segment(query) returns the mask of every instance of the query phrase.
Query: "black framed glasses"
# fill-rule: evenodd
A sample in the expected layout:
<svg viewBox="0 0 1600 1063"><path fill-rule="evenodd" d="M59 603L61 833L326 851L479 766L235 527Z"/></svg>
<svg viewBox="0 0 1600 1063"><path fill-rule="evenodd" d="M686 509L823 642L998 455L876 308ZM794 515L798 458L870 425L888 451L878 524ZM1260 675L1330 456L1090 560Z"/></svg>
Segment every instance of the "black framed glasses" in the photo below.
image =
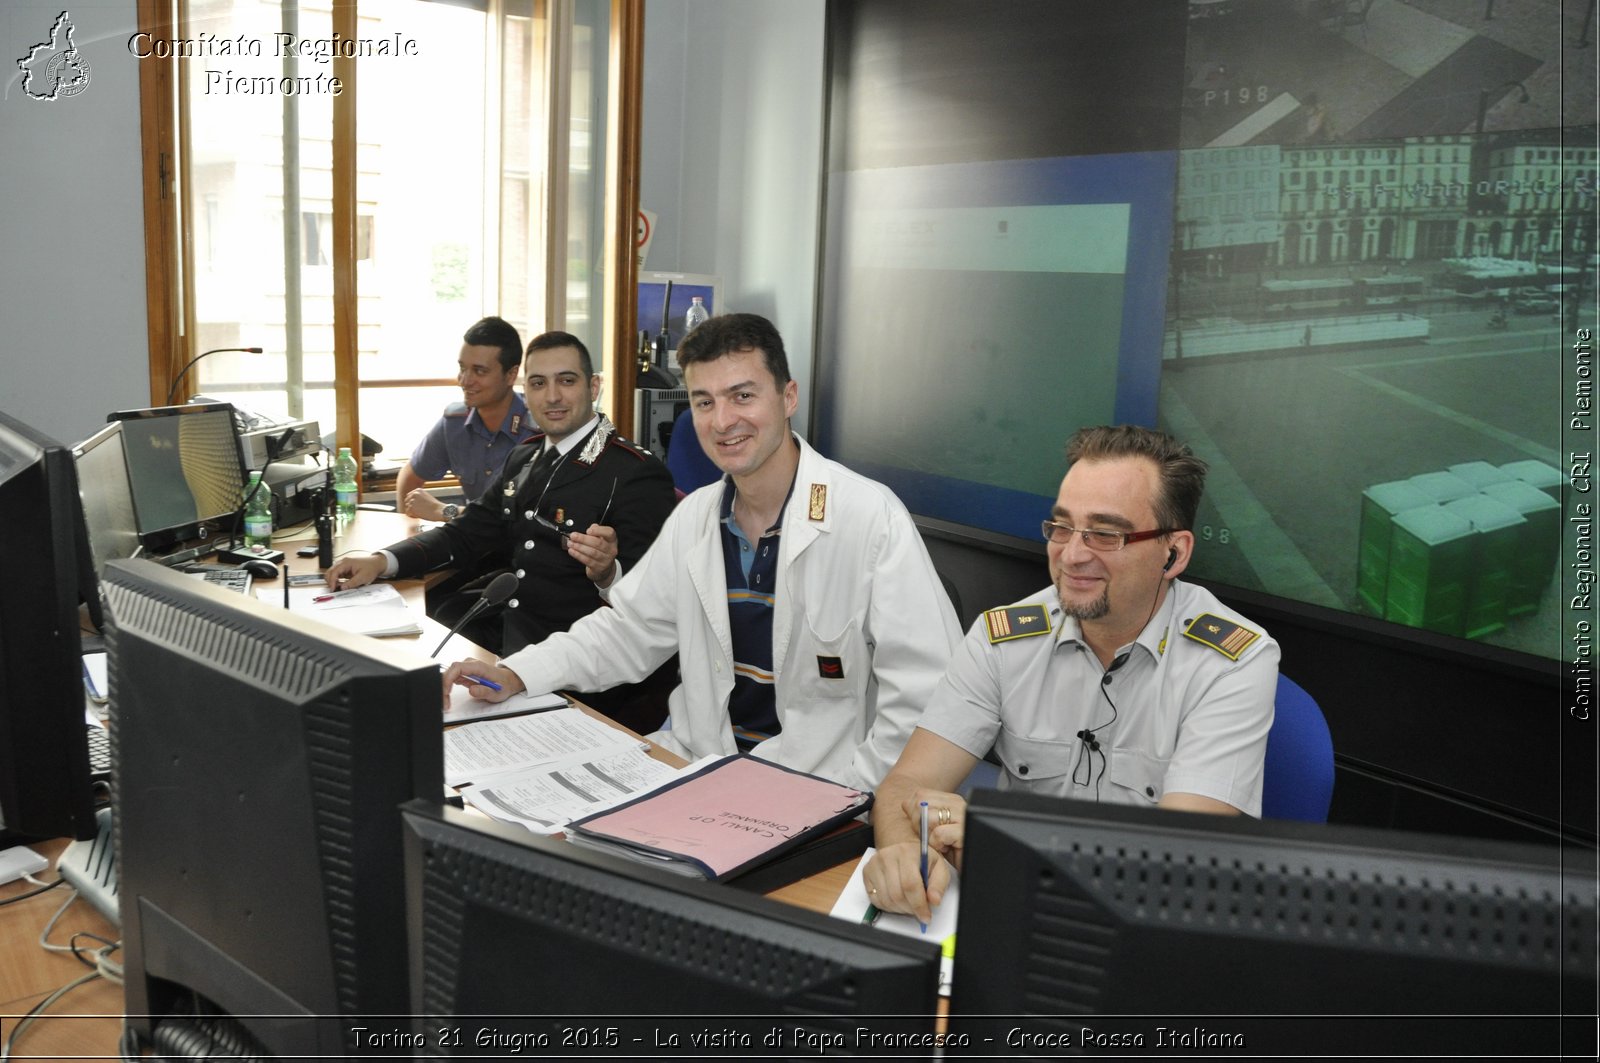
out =
<svg viewBox="0 0 1600 1063"><path fill-rule="evenodd" d="M1138 532L1126 532L1118 530L1094 528L1076 528L1054 520L1047 519L1042 522L1041 530L1043 536L1048 542L1063 544L1068 543L1073 535L1079 535L1091 549L1101 552L1117 552L1128 544L1154 538L1168 533L1170 529L1161 528Z"/></svg>

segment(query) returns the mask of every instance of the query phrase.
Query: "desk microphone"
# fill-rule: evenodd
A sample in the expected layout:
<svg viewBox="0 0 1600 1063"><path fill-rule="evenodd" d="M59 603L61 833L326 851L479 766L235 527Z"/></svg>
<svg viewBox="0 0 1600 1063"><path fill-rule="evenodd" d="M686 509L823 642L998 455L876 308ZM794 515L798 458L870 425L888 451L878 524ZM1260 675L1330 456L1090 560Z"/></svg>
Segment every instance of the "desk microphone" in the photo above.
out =
<svg viewBox="0 0 1600 1063"><path fill-rule="evenodd" d="M488 608L500 605L507 601L516 590L519 582L517 576L510 572L503 572L494 578L485 589L479 599L452 627L445 637L429 656L435 658L445 644L472 620Z"/></svg>

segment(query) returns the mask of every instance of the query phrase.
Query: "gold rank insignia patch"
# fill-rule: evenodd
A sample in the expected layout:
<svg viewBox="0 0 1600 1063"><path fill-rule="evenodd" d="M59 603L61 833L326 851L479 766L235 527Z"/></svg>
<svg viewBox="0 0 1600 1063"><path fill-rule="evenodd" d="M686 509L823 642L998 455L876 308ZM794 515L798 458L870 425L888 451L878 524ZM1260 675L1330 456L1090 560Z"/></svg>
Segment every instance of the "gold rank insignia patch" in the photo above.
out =
<svg viewBox="0 0 1600 1063"><path fill-rule="evenodd" d="M1237 660L1243 652L1259 638L1260 634L1229 620L1205 612L1194 619L1183 632L1185 636L1213 648L1231 660Z"/></svg>
<svg viewBox="0 0 1600 1063"><path fill-rule="evenodd" d="M1051 633L1051 624L1046 607L1042 605L1029 605L991 609L984 614L990 643L994 644L1015 639Z"/></svg>
<svg viewBox="0 0 1600 1063"><path fill-rule="evenodd" d="M823 521L826 516L827 492L827 484L810 484L808 517L810 521Z"/></svg>

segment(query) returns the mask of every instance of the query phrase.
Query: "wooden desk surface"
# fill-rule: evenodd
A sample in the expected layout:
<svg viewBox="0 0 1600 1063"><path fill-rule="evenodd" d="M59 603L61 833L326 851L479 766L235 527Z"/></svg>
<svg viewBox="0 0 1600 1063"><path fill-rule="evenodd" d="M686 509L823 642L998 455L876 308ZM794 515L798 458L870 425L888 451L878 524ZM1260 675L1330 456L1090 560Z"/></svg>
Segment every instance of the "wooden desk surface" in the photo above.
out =
<svg viewBox="0 0 1600 1063"><path fill-rule="evenodd" d="M69 893L64 886L15 904L0 907L0 1041L9 1036L22 1016L52 993L90 970L68 953L47 952L38 945L38 936ZM123 1007L122 986L97 978L73 990L47 1010L19 1039L13 1058L21 1060L46 1058L117 1059ZM336 555L376 550L414 534L429 524L397 513L362 511L336 542ZM853 859L768 894L776 900L827 915L847 881L854 865ZM64 945L79 930L117 941L121 933L86 902L74 902L57 925L50 940ZM413 580L394 583L420 618L423 634L387 640L418 645L420 655L430 653L447 629L422 616L427 580ZM276 548L284 550L290 572L317 572L316 559L295 557L297 546L316 543L314 528L275 540ZM458 635L439 653L442 660L491 655ZM282 579L255 583L256 596L267 602L281 601ZM35 889L24 881L0 886L0 901ZM60 840L33 847L53 862L67 842ZM679 767L683 760L658 746L650 755ZM53 868L36 876L48 881L55 877Z"/></svg>
<svg viewBox="0 0 1600 1063"><path fill-rule="evenodd" d="M20 1018L56 990L90 971L69 953L48 952L38 945L39 934L71 893L65 885L0 909L0 1039L9 1037ZM17 1060L50 1056L73 1058L116 1057L123 1009L122 986L99 978L72 990L45 1013L17 1042ZM121 933L86 902L74 902L58 922L49 940L57 944L68 944L74 934L85 931L115 942ZM0 887L0 901L23 895L37 887L19 880ZM31 846L53 862L67 843L61 840ZM80 946L91 951L101 946L99 942L80 937ZM46 882L55 879L53 868L35 876Z"/></svg>

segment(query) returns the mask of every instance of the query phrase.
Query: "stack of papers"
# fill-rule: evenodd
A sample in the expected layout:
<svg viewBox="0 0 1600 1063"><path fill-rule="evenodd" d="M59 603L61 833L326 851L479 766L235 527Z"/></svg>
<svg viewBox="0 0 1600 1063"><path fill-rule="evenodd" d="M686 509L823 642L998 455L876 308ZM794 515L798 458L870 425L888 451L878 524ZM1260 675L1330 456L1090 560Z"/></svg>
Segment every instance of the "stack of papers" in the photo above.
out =
<svg viewBox="0 0 1600 1063"><path fill-rule="evenodd" d="M675 769L651 758L638 738L574 708L561 708L538 715L475 722L445 732L446 783L461 786L462 800L494 819L520 824L539 833L558 833L572 819L640 795L693 769Z"/></svg>
<svg viewBox="0 0 1600 1063"><path fill-rule="evenodd" d="M604 849L684 875L723 880L769 860L866 811L872 804L872 794L738 753L719 760L649 794L572 822L567 835L571 841Z"/></svg>
<svg viewBox="0 0 1600 1063"><path fill-rule="evenodd" d="M451 687L448 705L443 712L443 724L447 726L475 721L568 707L571 703L565 696L555 693L536 694L524 691L497 703L471 697L466 687L456 685Z"/></svg>
<svg viewBox="0 0 1600 1063"><path fill-rule="evenodd" d="M520 770L622 751L647 749L640 739L572 707L538 714L470 723L444 732L445 783L454 787L472 783L485 784L493 777Z"/></svg>
<svg viewBox="0 0 1600 1063"><path fill-rule="evenodd" d="M421 634L421 628L415 616L395 587L386 583L377 583L353 589L331 592L324 586L289 587L289 609L295 614L310 617L349 633L380 637ZM282 592L281 585L274 584L269 591L258 584L258 593L269 601L279 601Z"/></svg>

